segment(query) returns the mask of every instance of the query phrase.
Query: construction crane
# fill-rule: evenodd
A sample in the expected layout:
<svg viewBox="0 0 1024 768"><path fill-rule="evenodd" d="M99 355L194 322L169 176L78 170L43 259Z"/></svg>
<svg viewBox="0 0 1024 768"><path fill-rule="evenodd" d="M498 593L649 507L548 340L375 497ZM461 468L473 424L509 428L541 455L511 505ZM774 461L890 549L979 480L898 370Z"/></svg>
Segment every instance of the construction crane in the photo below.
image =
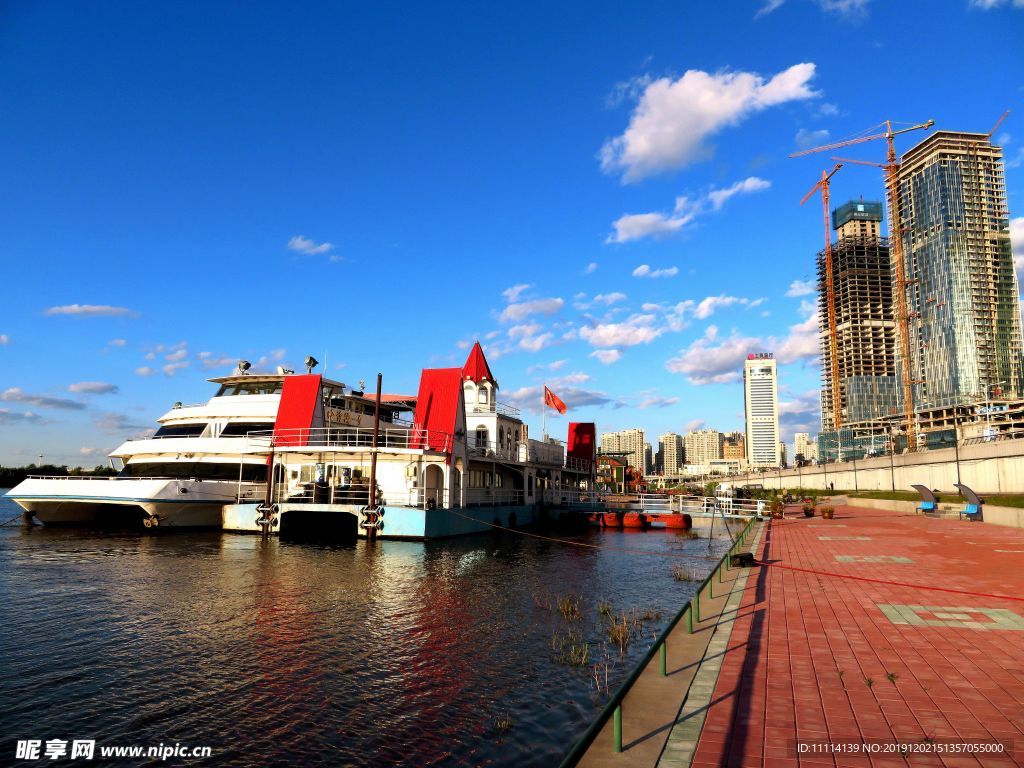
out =
<svg viewBox="0 0 1024 768"><path fill-rule="evenodd" d="M838 163L831 172L822 171L821 178L800 202L801 206L820 189L823 204L825 248L824 252L825 266L826 301L829 342L829 363L831 374L831 385L833 420L834 429L838 430L842 424L841 398L839 382L837 331L830 220L830 178L842 168L842 163Z"/></svg>
<svg viewBox="0 0 1024 768"><path fill-rule="evenodd" d="M1004 112L987 135L986 138L992 139L991 138L1009 114L1010 114L1011 110L1007 108Z"/></svg>
<svg viewBox="0 0 1024 768"><path fill-rule="evenodd" d="M797 157L819 152L831 150L884 138L887 144L886 162L883 166L890 223L890 258L894 265L896 290L896 324L898 341L900 345L904 419L908 450L916 450L916 428L913 395L913 383L911 376L909 318L907 310L906 291L908 284L902 253L902 245L897 178L899 167L895 146L895 136L919 129L927 130L935 124L933 119L926 122L895 130L890 119L884 122L885 131L829 144L793 153L789 157ZM854 161L863 164L869 164L864 161Z"/></svg>

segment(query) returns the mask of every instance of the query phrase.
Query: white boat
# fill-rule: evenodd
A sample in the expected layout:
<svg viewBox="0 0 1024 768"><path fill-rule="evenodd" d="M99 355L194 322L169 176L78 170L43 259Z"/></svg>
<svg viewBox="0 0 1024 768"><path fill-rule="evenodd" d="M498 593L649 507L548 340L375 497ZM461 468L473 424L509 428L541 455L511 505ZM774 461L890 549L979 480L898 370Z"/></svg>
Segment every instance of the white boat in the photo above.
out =
<svg viewBox="0 0 1024 768"><path fill-rule="evenodd" d="M295 423L310 424L303 413L294 413L295 407L315 414L317 428L365 428L372 425L374 404L361 393L347 389L343 383L307 374L296 375L281 369L275 374L247 374L248 364L243 361L234 375L210 379L219 389L208 402L191 406L178 403L158 420L160 426L152 436L127 440L109 455L122 467L116 478L55 477L30 477L6 494L24 509L27 520L46 524L221 528L224 506L262 499L266 486L268 460L258 441L249 440L249 433L271 433L276 429L292 430ZM394 396L382 413L386 423L411 406ZM282 406L282 391L292 390L291 406Z"/></svg>

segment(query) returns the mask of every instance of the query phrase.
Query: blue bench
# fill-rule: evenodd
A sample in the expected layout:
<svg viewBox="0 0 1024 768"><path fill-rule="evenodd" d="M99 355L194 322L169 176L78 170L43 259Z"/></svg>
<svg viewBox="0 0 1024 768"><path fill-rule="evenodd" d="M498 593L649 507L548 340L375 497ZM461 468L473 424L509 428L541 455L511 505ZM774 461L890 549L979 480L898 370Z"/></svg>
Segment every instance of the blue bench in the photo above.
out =
<svg viewBox="0 0 1024 768"><path fill-rule="evenodd" d="M962 484L956 484L956 487L964 498L966 502L964 509L960 510L958 519L962 519L966 516L968 520L972 521L977 520L983 520L983 516L982 512L983 508L982 501L978 495L970 488Z"/></svg>
<svg viewBox="0 0 1024 768"><path fill-rule="evenodd" d="M938 511L938 499L932 490L923 485L912 485L912 488L920 494L923 499L917 509L921 514Z"/></svg>

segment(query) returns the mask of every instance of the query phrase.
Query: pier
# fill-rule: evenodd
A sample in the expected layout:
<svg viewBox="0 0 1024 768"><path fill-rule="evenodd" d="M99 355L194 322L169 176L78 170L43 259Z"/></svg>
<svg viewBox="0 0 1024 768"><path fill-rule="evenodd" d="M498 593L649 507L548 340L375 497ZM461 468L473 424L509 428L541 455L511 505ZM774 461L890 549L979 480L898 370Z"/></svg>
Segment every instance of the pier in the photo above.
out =
<svg viewBox="0 0 1024 768"><path fill-rule="evenodd" d="M651 670L644 670L622 710L622 752L616 752L606 727L574 764L600 766L737 766L984 766L1021 765L1024 756L1024 562L1024 532L970 522L842 506L831 520L797 517L792 507L786 519L770 521L752 544L759 564L747 573L735 572L715 600L702 601L702 622L693 627L697 645L669 645L670 682L653 689Z"/></svg>

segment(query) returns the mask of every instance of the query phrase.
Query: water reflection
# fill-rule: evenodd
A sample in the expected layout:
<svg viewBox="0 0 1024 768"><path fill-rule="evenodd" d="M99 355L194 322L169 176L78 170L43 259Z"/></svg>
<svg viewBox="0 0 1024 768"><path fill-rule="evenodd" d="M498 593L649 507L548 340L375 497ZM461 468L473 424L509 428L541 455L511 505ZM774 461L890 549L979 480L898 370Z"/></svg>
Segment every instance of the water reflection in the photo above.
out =
<svg viewBox="0 0 1024 768"><path fill-rule="evenodd" d="M189 743L214 747L209 765L300 763L304 765L475 765L546 766L556 762L602 706L589 669L562 665L552 656L552 635L566 631L566 621L540 597L571 593L581 596L581 617L572 628L597 650L607 639L597 611L598 602L662 613L612 668L612 689L649 646L649 639L688 598L696 584L674 581L670 567L677 563L706 570L728 546L728 539L692 539L671 532L587 531L575 539L601 548L581 548L525 537L487 535L442 542L361 542L345 546L212 533L134 534L81 530L0 528L0 653L5 662L0 703L0 732L8 743L15 738L96 738L100 744ZM514 726L503 734L496 722L508 715ZM633 556L622 549L659 553Z"/></svg>

